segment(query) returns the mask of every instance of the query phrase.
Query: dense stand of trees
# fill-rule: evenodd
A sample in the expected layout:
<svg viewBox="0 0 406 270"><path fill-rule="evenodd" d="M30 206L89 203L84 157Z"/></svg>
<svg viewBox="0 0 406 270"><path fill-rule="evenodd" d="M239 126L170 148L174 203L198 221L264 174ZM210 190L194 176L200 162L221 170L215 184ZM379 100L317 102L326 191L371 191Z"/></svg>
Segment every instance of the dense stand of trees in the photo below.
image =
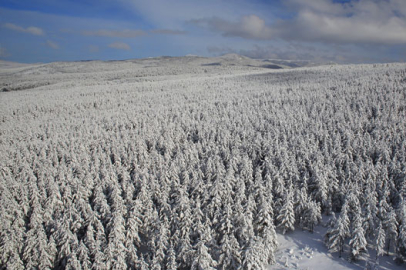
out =
<svg viewBox="0 0 406 270"><path fill-rule="evenodd" d="M325 240L329 249L356 260L364 255L370 242L380 256L389 252L403 261L406 257L406 66L402 64L325 67L280 71L260 75L194 78L94 87L63 87L53 90L0 93L0 264L0 268L16 269L259 269L274 262L274 252L277 247L276 230L285 233L298 227L311 231L320 222L322 214L333 215Z"/></svg>

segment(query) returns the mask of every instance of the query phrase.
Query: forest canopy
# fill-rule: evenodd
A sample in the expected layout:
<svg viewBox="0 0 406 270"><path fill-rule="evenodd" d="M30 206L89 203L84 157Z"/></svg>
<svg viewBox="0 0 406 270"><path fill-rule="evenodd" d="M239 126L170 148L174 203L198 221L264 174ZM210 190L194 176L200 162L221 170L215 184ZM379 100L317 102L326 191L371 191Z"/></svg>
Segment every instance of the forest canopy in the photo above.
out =
<svg viewBox="0 0 406 270"><path fill-rule="evenodd" d="M277 247L276 232L284 233L300 228L310 231L319 223L323 214L333 216L324 240L330 250L357 260L365 253L370 242L379 256L389 253L401 261L406 259L406 68L403 63L384 65L328 66L282 70L267 70L261 73L215 74L206 70L222 66L205 66L185 76L140 77L138 81L119 82L106 79L106 84L85 85L87 73L66 73L66 78L76 78L78 83L63 81L33 89L0 93L0 247L0 268L13 269L259 269L275 262L274 254ZM125 70L128 79L139 71ZM15 80L22 77L16 73Z"/></svg>

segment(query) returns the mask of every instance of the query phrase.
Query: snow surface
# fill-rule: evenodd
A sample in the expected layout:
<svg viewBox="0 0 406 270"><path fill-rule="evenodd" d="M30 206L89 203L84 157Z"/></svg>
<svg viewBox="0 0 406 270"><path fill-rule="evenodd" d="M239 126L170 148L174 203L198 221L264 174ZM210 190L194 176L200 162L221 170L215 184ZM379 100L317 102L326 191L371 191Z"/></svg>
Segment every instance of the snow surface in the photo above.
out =
<svg viewBox="0 0 406 270"><path fill-rule="evenodd" d="M352 269L356 270L361 269L366 269L367 260L373 265L375 261L375 252L370 249L370 253L368 257L356 262L348 262L348 250L346 250L341 258L339 258L338 253L330 253L323 242L323 238L328 228L324 225L329 218L324 215L322 225L316 226L313 233L306 231L304 231L298 228L294 231L289 232L284 235L279 232L277 236L279 246L275 255L276 259L276 264L269 266L268 270L300 269L303 270L322 269L335 270ZM379 261L379 265L376 266L376 269L388 270L398 270L405 269L404 265L397 265L393 260L394 256L380 256Z"/></svg>

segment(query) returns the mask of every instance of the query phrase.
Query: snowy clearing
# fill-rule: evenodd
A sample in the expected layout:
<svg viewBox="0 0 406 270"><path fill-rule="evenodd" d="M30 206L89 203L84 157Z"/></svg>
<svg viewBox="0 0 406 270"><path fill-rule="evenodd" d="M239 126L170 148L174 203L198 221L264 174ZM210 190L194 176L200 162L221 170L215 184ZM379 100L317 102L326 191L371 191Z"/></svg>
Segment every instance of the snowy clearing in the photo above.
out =
<svg viewBox="0 0 406 270"><path fill-rule="evenodd" d="M315 270L319 269L340 270L352 269L357 270L361 270L366 269L366 261L369 261L373 266L375 262L375 253L371 247L370 255L357 262L349 262L347 253L339 259L338 253L330 253L323 241L324 236L328 228L320 225L315 228L313 233L299 229L288 233L284 235L279 233L277 234L279 247L275 253L276 259L276 263L266 268L269 270L283 270L292 269ZM381 256L379 259L379 263L375 269L386 270L399 270L404 269L404 265L399 265L394 262L394 256ZM329 217L324 217L324 223L328 220Z"/></svg>

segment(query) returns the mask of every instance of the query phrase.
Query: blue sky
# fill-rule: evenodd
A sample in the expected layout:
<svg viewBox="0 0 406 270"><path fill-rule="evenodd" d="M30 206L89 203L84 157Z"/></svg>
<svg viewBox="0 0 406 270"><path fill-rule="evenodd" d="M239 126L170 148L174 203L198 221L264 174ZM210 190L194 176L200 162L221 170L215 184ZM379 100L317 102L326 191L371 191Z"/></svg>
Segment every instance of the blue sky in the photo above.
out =
<svg viewBox="0 0 406 270"><path fill-rule="evenodd" d="M131 0L1 0L0 5L0 59L28 63L37 62L67 61L97 59L105 60L153 57L162 55L179 56L190 54L205 56L213 56L229 53L237 53L256 58L303 60L321 62L358 63L406 61L406 1L402 0L286 0L282 1L260 0L151 0L145 1Z"/></svg>

